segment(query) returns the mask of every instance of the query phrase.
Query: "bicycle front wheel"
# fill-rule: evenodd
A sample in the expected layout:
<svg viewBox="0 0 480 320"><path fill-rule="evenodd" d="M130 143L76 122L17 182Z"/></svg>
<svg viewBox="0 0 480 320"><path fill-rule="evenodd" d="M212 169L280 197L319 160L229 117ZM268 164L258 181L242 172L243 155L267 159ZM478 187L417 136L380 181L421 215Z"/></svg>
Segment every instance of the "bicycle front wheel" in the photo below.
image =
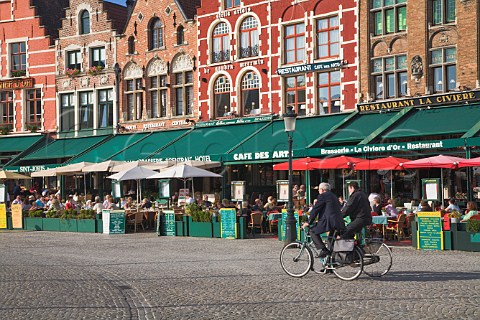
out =
<svg viewBox="0 0 480 320"><path fill-rule="evenodd" d="M310 249L306 246L301 243L297 242L293 242L285 246L282 250L280 256L280 262L283 269L290 276L299 278L304 276L309 272L313 265L313 255Z"/></svg>
<svg viewBox="0 0 480 320"><path fill-rule="evenodd" d="M332 258L332 264L334 268L333 271L336 276L341 279L348 281L353 280L359 277L362 272L363 268L363 255L361 250L356 246L355 246L350 258L348 262L339 262Z"/></svg>
<svg viewBox="0 0 480 320"><path fill-rule="evenodd" d="M390 269L392 265L392 253L390 248L384 243L371 243L365 246L364 263L364 272L368 275L372 277L380 277L386 274Z"/></svg>

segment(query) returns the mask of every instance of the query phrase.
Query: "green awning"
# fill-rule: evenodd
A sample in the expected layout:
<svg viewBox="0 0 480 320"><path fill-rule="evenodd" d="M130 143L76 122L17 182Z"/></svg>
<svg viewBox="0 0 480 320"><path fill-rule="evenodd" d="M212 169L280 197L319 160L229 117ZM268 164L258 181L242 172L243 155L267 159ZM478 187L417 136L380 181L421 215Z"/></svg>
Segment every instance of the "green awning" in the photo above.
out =
<svg viewBox="0 0 480 320"><path fill-rule="evenodd" d="M23 157L21 161L37 160L44 159L58 159L69 158L81 153L90 148L95 147L95 145L108 137L109 136L93 136L95 137L74 138L60 139L56 140L42 148Z"/></svg>
<svg viewBox="0 0 480 320"><path fill-rule="evenodd" d="M181 129L179 130L174 130L153 132L143 139L136 142L112 156L109 160L128 161L144 160L145 159L163 147L171 143L181 136L190 130Z"/></svg>
<svg viewBox="0 0 480 320"><path fill-rule="evenodd" d="M132 145L147 137L152 133L137 133L135 134L119 134L114 136L108 140L104 141L95 148L88 151L69 161L69 163L90 162L97 163L105 161L109 159L113 156Z"/></svg>
<svg viewBox="0 0 480 320"><path fill-rule="evenodd" d="M254 123L240 124L220 125L213 127L204 127L196 128L170 145L167 146L158 153L150 157L151 159L164 160L192 160L215 161L220 160L221 155L227 153L230 149L234 148L241 143L245 139L253 135L259 130L271 122L252 122Z"/></svg>
<svg viewBox="0 0 480 320"><path fill-rule="evenodd" d="M385 113L378 113L360 114L356 117L351 119L348 123L341 127L334 133L327 137L328 138L324 141L328 144L343 144L347 143L360 142L368 136L378 128L384 124L392 118L398 113L395 112L389 112Z"/></svg>
<svg viewBox="0 0 480 320"><path fill-rule="evenodd" d="M276 120L270 125L249 138L236 147L230 150L227 155L223 156L224 160L228 162L254 162L283 160L288 157L288 139L283 120ZM333 126L344 119L349 114L338 114L325 116L298 118L296 124L296 130L293 134L293 153L294 157L301 156L301 152L314 141L321 136Z"/></svg>
<svg viewBox="0 0 480 320"><path fill-rule="evenodd" d="M384 139L425 136L459 134L463 134L477 124L480 118L480 106L478 105L466 105L451 107L444 107L428 109L416 109L415 112L402 121L388 129L381 137Z"/></svg>
<svg viewBox="0 0 480 320"><path fill-rule="evenodd" d="M22 137L16 136L8 136L0 138L0 153L9 152L20 152L25 150L43 138L40 134L35 136L26 136Z"/></svg>

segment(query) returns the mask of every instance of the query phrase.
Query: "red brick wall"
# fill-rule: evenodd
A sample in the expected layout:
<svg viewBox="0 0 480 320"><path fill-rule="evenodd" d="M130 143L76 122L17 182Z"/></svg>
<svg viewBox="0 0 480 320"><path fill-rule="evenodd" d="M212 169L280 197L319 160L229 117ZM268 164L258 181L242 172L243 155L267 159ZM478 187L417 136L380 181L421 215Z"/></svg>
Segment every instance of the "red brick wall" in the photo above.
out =
<svg viewBox="0 0 480 320"><path fill-rule="evenodd" d="M122 70L121 93L126 90L125 72L129 65L134 64L144 70L143 85L147 89L143 91L144 115L146 114L145 110L151 105L148 93L148 67L154 60L159 59L164 63L170 65L170 70L175 58L182 54L188 56L196 67L198 66L197 55L198 50L197 43L197 31L195 21L185 19L180 10L173 1L161 0L151 0L147 1L137 1L134 7L122 38L118 40L117 53L117 60ZM189 126L184 119L198 119L197 103L198 87L198 67L193 72L194 80L193 84L194 92L193 115L181 116L171 116L172 103L171 98L173 87L168 88L167 117L156 119L145 118L135 121L126 121L126 94L121 95L120 117L119 122L130 131L150 130L154 128L163 129ZM164 48L149 50L148 27L154 17L159 17L164 25ZM185 44L177 46L177 36L176 32L179 25L184 27ZM131 35L135 37L135 54L128 54L128 39ZM166 82L172 84L172 75L171 71ZM168 6L171 11L168 15L165 11Z"/></svg>

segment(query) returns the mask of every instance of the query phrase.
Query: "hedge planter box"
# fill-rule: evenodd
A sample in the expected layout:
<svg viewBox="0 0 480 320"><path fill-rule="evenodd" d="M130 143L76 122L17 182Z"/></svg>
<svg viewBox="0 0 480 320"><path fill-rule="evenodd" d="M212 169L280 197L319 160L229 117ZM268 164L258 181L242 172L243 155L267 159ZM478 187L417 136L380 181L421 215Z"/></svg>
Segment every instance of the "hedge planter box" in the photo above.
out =
<svg viewBox="0 0 480 320"><path fill-rule="evenodd" d="M195 222L191 221L190 223L189 221L189 235L192 237L207 237L212 238L213 236L213 232L212 223L210 222Z"/></svg>
<svg viewBox="0 0 480 320"><path fill-rule="evenodd" d="M474 233L466 231L466 223L460 223L458 224L452 223L451 227L452 231L452 242L453 250L469 251L480 252L480 233Z"/></svg>
<svg viewBox="0 0 480 320"><path fill-rule="evenodd" d="M213 222L212 221L213 231L213 237L216 238L220 238L221 236L221 223L217 221Z"/></svg>
<svg viewBox="0 0 480 320"><path fill-rule="evenodd" d="M24 220L24 229L27 230L39 231L43 230L43 218L36 217L36 218L25 217Z"/></svg>
<svg viewBox="0 0 480 320"><path fill-rule="evenodd" d="M65 232L78 232L78 228L77 219L60 219L60 231Z"/></svg>
<svg viewBox="0 0 480 320"><path fill-rule="evenodd" d="M43 218L43 230L46 231L60 231L60 218Z"/></svg>
<svg viewBox="0 0 480 320"><path fill-rule="evenodd" d="M92 219L78 219L77 222L77 228L78 232L85 233L95 233L96 231L96 221L98 220Z"/></svg>
<svg viewBox="0 0 480 320"><path fill-rule="evenodd" d="M182 221L175 221L175 235L178 236L185 236L184 231L184 222Z"/></svg>
<svg viewBox="0 0 480 320"><path fill-rule="evenodd" d="M444 250L452 250L452 232L450 231L443 231L444 241Z"/></svg>

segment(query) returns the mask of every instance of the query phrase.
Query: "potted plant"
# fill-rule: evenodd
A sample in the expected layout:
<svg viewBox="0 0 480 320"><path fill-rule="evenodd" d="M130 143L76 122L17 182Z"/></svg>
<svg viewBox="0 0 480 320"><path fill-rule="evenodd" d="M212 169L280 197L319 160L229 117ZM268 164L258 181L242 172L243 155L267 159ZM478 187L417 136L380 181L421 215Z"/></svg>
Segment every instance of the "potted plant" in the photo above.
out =
<svg viewBox="0 0 480 320"><path fill-rule="evenodd" d="M65 71L65 75L71 78L72 78L78 75L79 73L80 75L80 70L75 68L74 69L66 68Z"/></svg>
<svg viewBox="0 0 480 320"><path fill-rule="evenodd" d="M456 211L458 210L453 210L449 215L451 222L452 223L458 223L461 216L460 212Z"/></svg>
<svg viewBox="0 0 480 320"><path fill-rule="evenodd" d="M11 72L11 76L14 78L27 76L26 75L26 70L16 70Z"/></svg>
<svg viewBox="0 0 480 320"><path fill-rule="evenodd" d="M480 252L480 221L469 219L466 223L462 223L452 224L452 244L453 250L472 251L476 252Z"/></svg>
<svg viewBox="0 0 480 320"><path fill-rule="evenodd" d="M27 130L31 131L33 133L37 132L38 128L36 124L35 126L34 124L32 125L27 125Z"/></svg>
<svg viewBox="0 0 480 320"><path fill-rule="evenodd" d="M2 125L4 126L0 126L0 134L3 135L8 135L12 130L12 126L10 125Z"/></svg>

